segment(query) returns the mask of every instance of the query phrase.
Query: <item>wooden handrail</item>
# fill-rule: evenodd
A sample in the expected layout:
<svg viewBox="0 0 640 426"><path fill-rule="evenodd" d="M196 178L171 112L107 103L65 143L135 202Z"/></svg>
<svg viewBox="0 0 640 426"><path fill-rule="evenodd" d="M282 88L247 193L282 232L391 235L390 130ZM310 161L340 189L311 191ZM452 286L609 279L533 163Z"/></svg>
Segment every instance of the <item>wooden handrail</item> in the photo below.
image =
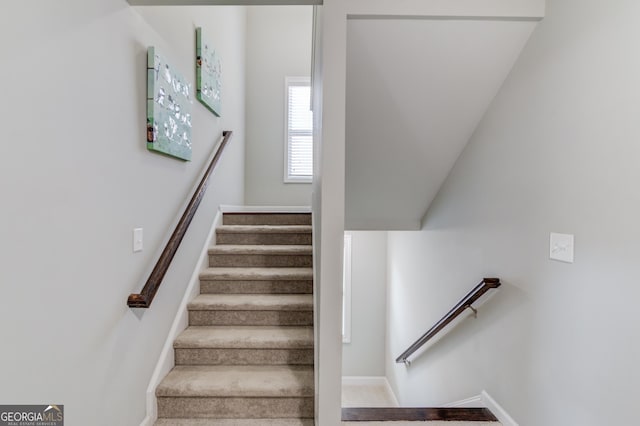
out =
<svg viewBox="0 0 640 426"><path fill-rule="evenodd" d="M199 206L206 191L210 177L217 164L222 152L230 139L232 135L232 131L223 131L223 139L204 174L181 218L172 234L142 290L140 294L132 294L128 297L127 304L130 308L148 308L151 304L174 257L191 222Z"/></svg>
<svg viewBox="0 0 640 426"><path fill-rule="evenodd" d="M491 289L498 288L501 284L499 278L485 278L477 286L462 299L442 318L415 342L396 359L396 363L408 363L408 357L410 356L442 330L467 309L472 309L475 314L476 310L471 305Z"/></svg>

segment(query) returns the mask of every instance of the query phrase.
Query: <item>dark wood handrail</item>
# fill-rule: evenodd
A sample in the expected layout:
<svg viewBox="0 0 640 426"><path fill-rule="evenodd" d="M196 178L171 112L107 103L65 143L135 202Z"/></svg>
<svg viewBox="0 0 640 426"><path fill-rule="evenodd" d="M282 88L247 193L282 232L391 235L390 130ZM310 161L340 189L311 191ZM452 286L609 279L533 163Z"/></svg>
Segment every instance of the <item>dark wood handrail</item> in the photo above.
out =
<svg viewBox="0 0 640 426"><path fill-rule="evenodd" d="M442 330L467 309L470 309L476 312L472 305L476 301L488 291L497 288L501 285L499 278L484 278L481 282L462 299L442 318L396 359L396 363L407 363L410 356Z"/></svg>
<svg viewBox="0 0 640 426"><path fill-rule="evenodd" d="M132 308L148 308L151 304L174 257L198 208L206 191L210 177L218 162L223 150L232 136L232 131L223 131L223 139L204 174L181 218L172 234L142 290L140 294L131 294L128 298L127 305Z"/></svg>

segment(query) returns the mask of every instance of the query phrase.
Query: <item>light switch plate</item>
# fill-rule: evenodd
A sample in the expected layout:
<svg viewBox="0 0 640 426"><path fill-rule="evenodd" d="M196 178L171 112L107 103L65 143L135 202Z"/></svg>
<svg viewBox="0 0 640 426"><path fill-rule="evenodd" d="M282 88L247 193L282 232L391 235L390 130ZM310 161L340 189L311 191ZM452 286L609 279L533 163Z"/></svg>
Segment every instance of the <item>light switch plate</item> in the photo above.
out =
<svg viewBox="0 0 640 426"><path fill-rule="evenodd" d="M574 263L574 235L568 234L550 233L550 259L570 263Z"/></svg>
<svg viewBox="0 0 640 426"><path fill-rule="evenodd" d="M139 252L143 250L143 228L135 228L133 231L133 252Z"/></svg>

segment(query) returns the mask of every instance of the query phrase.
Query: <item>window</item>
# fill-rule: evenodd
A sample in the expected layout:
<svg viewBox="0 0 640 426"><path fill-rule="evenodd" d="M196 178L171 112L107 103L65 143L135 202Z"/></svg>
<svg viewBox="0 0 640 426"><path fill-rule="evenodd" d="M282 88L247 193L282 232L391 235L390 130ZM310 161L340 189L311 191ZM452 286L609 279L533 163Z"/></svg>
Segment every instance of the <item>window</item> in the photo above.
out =
<svg viewBox="0 0 640 426"><path fill-rule="evenodd" d="M302 182L311 183L313 171L313 120L310 105L311 94L310 81L309 77L287 77L285 98L286 102L285 125L285 162L284 181L289 183Z"/></svg>
<svg viewBox="0 0 640 426"><path fill-rule="evenodd" d="M351 235L345 233L344 238L343 278L343 284L342 329L342 339L343 343L351 343Z"/></svg>

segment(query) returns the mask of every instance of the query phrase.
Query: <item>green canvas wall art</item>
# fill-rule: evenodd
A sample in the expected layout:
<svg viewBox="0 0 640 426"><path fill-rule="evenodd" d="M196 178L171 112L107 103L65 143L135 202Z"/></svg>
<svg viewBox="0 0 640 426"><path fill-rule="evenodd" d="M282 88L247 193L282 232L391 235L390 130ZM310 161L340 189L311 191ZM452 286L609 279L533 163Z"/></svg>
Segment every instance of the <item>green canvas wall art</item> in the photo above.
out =
<svg viewBox="0 0 640 426"><path fill-rule="evenodd" d="M149 47L147 58L147 145L148 149L188 161L191 160L192 147L191 130L192 87L155 47Z"/></svg>
<svg viewBox="0 0 640 426"><path fill-rule="evenodd" d="M202 103L218 117L221 115L221 88L222 84L221 67L221 61L213 45L203 38L202 33L202 28L196 28L196 96Z"/></svg>

